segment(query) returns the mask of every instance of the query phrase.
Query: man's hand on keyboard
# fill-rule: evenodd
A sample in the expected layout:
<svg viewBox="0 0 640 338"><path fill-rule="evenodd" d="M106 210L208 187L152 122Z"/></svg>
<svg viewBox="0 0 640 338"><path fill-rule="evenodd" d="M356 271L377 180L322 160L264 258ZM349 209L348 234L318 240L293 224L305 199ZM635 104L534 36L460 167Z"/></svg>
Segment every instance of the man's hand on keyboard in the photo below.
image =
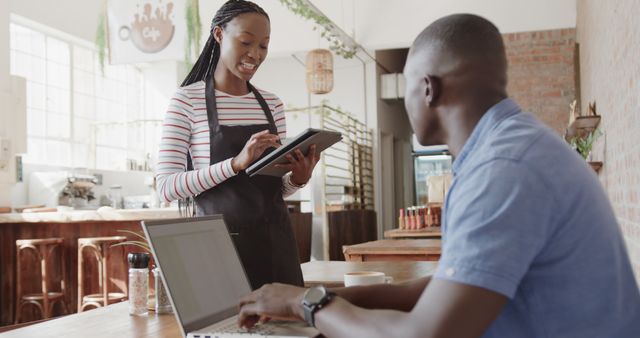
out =
<svg viewBox="0 0 640 338"><path fill-rule="evenodd" d="M264 285L259 289L244 297L240 302L240 312L238 316L238 326L250 328L259 323L265 322L272 318L287 320L303 320L304 315L301 303L305 290L306 289L284 284L275 283Z"/></svg>

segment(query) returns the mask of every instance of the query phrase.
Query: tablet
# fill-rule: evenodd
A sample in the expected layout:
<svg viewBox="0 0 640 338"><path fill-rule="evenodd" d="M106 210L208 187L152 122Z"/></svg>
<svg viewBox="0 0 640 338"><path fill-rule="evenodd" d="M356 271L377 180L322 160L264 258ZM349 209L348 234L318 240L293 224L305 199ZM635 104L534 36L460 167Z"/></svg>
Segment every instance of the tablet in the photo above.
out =
<svg viewBox="0 0 640 338"><path fill-rule="evenodd" d="M260 175L278 176L279 178L289 171L282 168L276 168L274 164L285 164L289 163L288 159L284 156L299 148L306 157L311 145L315 144L317 153L321 152L343 139L341 133L332 131L322 130L309 128L290 140L261 158L249 166L245 171L249 176Z"/></svg>

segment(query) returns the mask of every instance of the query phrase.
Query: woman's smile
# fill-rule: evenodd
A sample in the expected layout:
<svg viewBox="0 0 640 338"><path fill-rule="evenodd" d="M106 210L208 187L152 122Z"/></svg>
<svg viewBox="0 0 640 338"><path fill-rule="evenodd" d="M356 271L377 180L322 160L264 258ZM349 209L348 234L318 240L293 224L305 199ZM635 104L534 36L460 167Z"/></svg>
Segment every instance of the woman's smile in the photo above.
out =
<svg viewBox="0 0 640 338"><path fill-rule="evenodd" d="M257 64L248 62L241 62L241 69L246 72L251 74L255 73L255 72L257 68Z"/></svg>

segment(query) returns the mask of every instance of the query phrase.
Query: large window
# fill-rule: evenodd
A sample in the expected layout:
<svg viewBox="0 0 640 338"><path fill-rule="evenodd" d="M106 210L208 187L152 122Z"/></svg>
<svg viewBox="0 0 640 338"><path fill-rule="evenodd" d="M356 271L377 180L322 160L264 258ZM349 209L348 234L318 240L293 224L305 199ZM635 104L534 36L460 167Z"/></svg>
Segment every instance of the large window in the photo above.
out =
<svg viewBox="0 0 640 338"><path fill-rule="evenodd" d="M97 53L90 44L66 39L14 22L10 27L11 74L27 78L27 132L28 152L25 158L26 162L72 167L81 167L116 170L128 169L132 161L140 161L149 151L145 150L148 126L140 122L145 120L143 105L144 83L142 72L136 67L127 65L105 66L103 73L99 66Z"/></svg>

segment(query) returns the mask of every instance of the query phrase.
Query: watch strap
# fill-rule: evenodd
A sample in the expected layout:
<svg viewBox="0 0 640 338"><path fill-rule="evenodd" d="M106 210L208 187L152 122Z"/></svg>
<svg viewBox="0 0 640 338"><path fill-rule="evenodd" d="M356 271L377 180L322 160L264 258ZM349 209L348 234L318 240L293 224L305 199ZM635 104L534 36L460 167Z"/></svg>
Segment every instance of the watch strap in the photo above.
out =
<svg viewBox="0 0 640 338"><path fill-rule="evenodd" d="M315 327L315 313L324 307L334 298L336 294L325 289L326 291L325 295L319 302L311 304L307 304L306 302L303 302L304 314L305 320L310 326Z"/></svg>

